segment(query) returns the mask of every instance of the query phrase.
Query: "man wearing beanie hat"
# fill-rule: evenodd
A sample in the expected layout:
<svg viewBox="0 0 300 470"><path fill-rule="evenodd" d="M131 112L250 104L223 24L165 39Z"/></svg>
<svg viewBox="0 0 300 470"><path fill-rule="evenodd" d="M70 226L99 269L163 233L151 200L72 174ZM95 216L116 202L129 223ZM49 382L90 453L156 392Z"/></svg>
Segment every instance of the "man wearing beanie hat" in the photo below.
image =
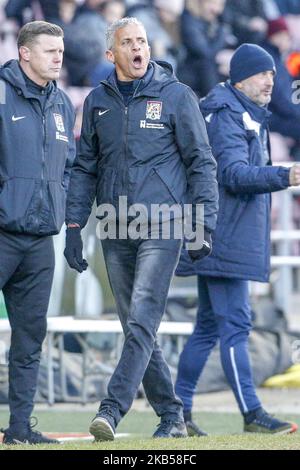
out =
<svg viewBox="0 0 300 470"><path fill-rule="evenodd" d="M252 326L248 286L250 280L268 282L270 272L270 224L271 192L283 190L292 185L300 185L300 165L294 165L291 169L272 166L268 132L269 104L274 83L275 68L273 59L265 50L255 44L243 44L235 51L230 64L230 80L215 87L201 103L201 109L206 121L211 146L218 165L219 201L219 212L216 230L212 235L212 254L206 258L192 264L184 249L176 273L183 276L197 275L198 282L199 304L195 329L185 346L179 362L176 392L184 404L184 415L189 435L204 434L192 420L192 400L196 385L209 355L216 343L220 340L221 359L224 372L234 394L244 419L244 430L248 432L276 433L283 434L297 431L297 425L274 418L264 410L255 390L248 351L248 337Z"/></svg>
<svg viewBox="0 0 300 470"><path fill-rule="evenodd" d="M266 52L263 48L257 45L253 44L242 44L235 52L231 59L230 66L230 74L231 84L234 85L239 82L241 82L248 78L263 72L269 72L275 74L275 65L272 56Z"/></svg>

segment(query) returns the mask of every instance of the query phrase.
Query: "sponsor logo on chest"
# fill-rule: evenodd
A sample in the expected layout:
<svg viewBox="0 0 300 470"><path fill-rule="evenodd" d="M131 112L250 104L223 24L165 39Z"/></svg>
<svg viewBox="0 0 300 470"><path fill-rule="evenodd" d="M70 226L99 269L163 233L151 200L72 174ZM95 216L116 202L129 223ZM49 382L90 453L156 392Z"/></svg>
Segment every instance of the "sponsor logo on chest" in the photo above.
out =
<svg viewBox="0 0 300 470"><path fill-rule="evenodd" d="M69 140L67 136L66 135L62 135L61 133L65 133L65 129L62 115L55 113L53 113L54 118L57 131L56 132L56 140L60 140L65 142L69 142Z"/></svg>
<svg viewBox="0 0 300 470"><path fill-rule="evenodd" d="M53 113L55 114L53 114L57 130L64 133L65 131L63 120L62 116L59 114Z"/></svg>

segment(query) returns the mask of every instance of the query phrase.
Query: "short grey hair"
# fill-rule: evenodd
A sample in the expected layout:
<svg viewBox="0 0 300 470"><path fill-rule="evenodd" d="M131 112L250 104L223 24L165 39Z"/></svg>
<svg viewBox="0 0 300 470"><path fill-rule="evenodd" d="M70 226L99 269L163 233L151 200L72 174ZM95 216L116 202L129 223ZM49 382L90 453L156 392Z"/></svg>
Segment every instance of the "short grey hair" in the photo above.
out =
<svg viewBox="0 0 300 470"><path fill-rule="evenodd" d="M120 29L125 27L129 25L137 25L141 27L145 30L145 27L142 22L140 22L137 18L133 17L125 17L114 22L109 26L106 32L106 39L107 49L111 51L114 47L115 43L115 33Z"/></svg>

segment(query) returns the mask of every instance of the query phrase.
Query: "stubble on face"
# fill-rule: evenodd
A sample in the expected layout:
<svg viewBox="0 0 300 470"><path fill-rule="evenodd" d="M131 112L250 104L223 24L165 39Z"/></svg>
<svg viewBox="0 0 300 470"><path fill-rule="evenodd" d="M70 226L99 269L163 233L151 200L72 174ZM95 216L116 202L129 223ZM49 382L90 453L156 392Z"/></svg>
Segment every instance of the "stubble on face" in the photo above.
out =
<svg viewBox="0 0 300 470"><path fill-rule="evenodd" d="M267 71L252 76L244 80L238 84L237 88L243 93L252 101L256 104L261 107L268 105L271 101L271 97L274 84L274 71Z"/></svg>

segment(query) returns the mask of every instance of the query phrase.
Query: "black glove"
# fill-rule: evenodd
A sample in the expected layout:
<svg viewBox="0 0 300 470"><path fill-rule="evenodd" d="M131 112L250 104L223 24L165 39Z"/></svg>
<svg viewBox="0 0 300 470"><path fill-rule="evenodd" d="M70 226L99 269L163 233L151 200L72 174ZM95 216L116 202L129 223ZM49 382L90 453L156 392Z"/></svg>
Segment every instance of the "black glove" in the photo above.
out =
<svg viewBox="0 0 300 470"><path fill-rule="evenodd" d="M204 238L202 248L197 250L188 250L189 255L191 259L193 262L198 261L202 259L211 254L212 248L212 242L211 235L208 231L204 230Z"/></svg>
<svg viewBox="0 0 300 470"><path fill-rule="evenodd" d="M81 235L81 227L68 227L66 231L66 247L64 251L64 255L70 267L76 270L80 273L87 269L88 265L87 261L82 257L83 245Z"/></svg>

